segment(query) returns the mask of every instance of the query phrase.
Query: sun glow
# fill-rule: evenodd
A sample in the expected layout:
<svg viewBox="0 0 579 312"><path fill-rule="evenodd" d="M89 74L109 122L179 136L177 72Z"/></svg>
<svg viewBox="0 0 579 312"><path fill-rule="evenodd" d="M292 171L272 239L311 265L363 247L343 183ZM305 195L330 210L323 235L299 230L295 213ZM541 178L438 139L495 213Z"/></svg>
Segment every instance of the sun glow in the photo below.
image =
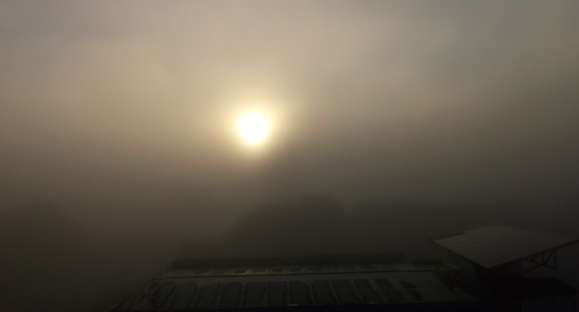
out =
<svg viewBox="0 0 579 312"><path fill-rule="evenodd" d="M238 134L240 138L244 144L250 147L255 147L260 146L267 142L270 134L271 126L269 118L265 114L258 112L247 112L242 114L238 117L237 124L237 128Z"/></svg>

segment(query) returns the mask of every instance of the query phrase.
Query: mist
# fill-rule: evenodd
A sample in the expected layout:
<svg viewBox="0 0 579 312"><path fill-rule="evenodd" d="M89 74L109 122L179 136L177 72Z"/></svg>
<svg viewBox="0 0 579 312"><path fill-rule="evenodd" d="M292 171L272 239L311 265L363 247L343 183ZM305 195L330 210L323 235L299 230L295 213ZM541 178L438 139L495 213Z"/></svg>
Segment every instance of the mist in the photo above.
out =
<svg viewBox="0 0 579 312"><path fill-rule="evenodd" d="M100 310L180 256L282 256L328 253L429 252L429 240L481 224L511 224L578 236L579 146L579 35L579 4L575 1L244 1L1 1L0 10L0 203L3 253L13 288L7 305L14 311L37 309ZM257 101L264 102L277 113L279 129L263 153L247 154L228 128L239 107Z"/></svg>

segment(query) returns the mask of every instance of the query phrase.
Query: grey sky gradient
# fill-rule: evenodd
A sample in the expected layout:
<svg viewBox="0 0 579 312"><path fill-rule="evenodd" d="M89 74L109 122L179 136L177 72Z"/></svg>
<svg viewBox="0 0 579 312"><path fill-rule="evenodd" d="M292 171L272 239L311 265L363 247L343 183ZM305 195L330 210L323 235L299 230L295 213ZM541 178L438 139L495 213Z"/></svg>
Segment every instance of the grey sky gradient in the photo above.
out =
<svg viewBox="0 0 579 312"><path fill-rule="evenodd" d="M278 138L278 149L259 165L263 176L254 179L280 192L311 190L365 197L369 194L391 192L393 196L423 196L448 200L456 198L483 200L502 196L515 199L534 197L548 200L573 197L577 183L577 88L579 38L576 33L579 10L576 1L428 1L333 1L251 2L49 1L3 1L0 8L1 72L1 124L4 166L14 190L59 195L62 189L91 192L107 185L118 191L114 183L145 184L154 189L166 184L185 188L213 184L219 191L243 189L247 172L233 142L224 134L225 122L223 114L238 101L255 97L282 101L275 103L294 117L286 122L287 137ZM264 191L260 185L240 195Z"/></svg>

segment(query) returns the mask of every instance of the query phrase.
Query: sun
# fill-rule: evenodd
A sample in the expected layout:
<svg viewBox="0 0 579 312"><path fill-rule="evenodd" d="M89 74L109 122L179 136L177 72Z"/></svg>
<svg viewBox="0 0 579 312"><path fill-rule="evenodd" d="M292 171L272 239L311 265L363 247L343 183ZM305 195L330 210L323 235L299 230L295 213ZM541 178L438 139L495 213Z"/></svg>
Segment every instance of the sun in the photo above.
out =
<svg viewBox="0 0 579 312"><path fill-rule="evenodd" d="M271 129L270 121L268 117L263 113L254 111L244 113L239 116L237 122L237 128L238 134L240 138L244 144L250 147L255 147L260 146L267 142L270 134Z"/></svg>

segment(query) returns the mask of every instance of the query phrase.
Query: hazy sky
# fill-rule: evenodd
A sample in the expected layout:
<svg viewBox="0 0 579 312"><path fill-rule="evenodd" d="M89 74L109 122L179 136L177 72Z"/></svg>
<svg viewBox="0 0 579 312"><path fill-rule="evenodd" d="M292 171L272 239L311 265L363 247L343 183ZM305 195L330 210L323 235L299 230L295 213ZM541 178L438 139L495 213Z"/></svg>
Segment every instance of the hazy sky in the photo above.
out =
<svg viewBox="0 0 579 312"><path fill-rule="evenodd" d="M87 311L90 304L100 311L139 279L149 278L188 241L192 255L205 253L250 255L365 250L375 252L403 250L472 225L513 222L578 236L579 216L579 1L488 1L328 1L224 1L0 0L0 242L9 258L0 272L13 292L5 310L28 311L9 306L28 305L30 312L57 306L59 311ZM237 113L254 106L264 108L274 116L272 137L260 150L248 151L231 130ZM222 234L229 247L216 243L196 245L190 242Z"/></svg>
<svg viewBox="0 0 579 312"><path fill-rule="evenodd" d="M74 216L98 224L105 220L122 223L132 216L160 216L177 206L210 220L229 220L261 201L309 193L329 194L350 205L372 197L428 203L536 203L564 205L578 202L579 110L579 2L573 1L91 1L0 1L0 115L1 185L10 203L31 200L51 201L77 212ZM246 155L229 130L230 117L244 104L259 100L278 113L279 130L259 157Z"/></svg>

